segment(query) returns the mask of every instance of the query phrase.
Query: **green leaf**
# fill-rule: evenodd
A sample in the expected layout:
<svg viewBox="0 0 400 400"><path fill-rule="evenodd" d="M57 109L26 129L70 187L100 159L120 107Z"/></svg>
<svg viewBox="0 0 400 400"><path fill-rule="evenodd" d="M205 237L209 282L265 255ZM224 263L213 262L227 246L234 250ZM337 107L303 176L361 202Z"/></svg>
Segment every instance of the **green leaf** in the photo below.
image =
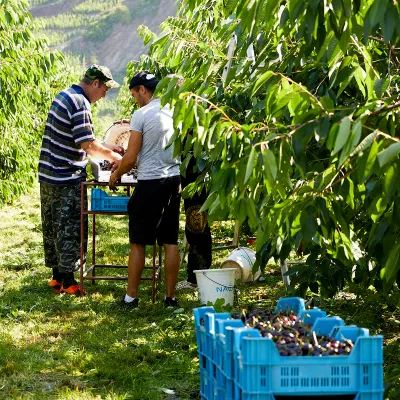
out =
<svg viewBox="0 0 400 400"><path fill-rule="evenodd" d="M264 163L266 167L270 172L273 180L275 181L277 176L278 169L275 156L273 152L269 149L265 149L263 152L263 156L265 156L265 158Z"/></svg>
<svg viewBox="0 0 400 400"><path fill-rule="evenodd" d="M366 74L364 70L359 66L360 67L357 67L354 73L354 77L356 81L360 91L361 91L364 97L366 96L365 85L364 81Z"/></svg>
<svg viewBox="0 0 400 400"><path fill-rule="evenodd" d="M379 164L382 167L394 160L398 155L400 151L400 142L398 142L391 145L387 148L379 153L377 156Z"/></svg>
<svg viewBox="0 0 400 400"><path fill-rule="evenodd" d="M395 245L392 249L386 262L384 267L381 271L380 273L381 279L385 280L387 282L392 280L396 275L396 274L400 267L399 262L399 245Z"/></svg>
<svg viewBox="0 0 400 400"><path fill-rule="evenodd" d="M357 175L359 183L363 183L370 177L373 172L377 154L379 147L376 142L372 142L371 149L370 151L362 156L357 163ZM363 140L365 141L368 137ZM363 142L359 145L361 146Z"/></svg>
<svg viewBox="0 0 400 400"><path fill-rule="evenodd" d="M353 124L349 140L348 139L346 143L344 146L339 159L339 166L341 166L353 151L354 149L357 145L360 139L362 131L362 122L361 118L358 118Z"/></svg>
<svg viewBox="0 0 400 400"><path fill-rule="evenodd" d="M334 151L333 149L332 155L334 155L340 151L343 147L349 138L350 135L351 121L350 117L347 117L343 118L339 126L339 131L335 141Z"/></svg>
<svg viewBox="0 0 400 400"><path fill-rule="evenodd" d="M183 177L186 177L186 170L190 161L192 157L192 155L190 152L185 158L183 162L181 163L180 168L180 172Z"/></svg>
<svg viewBox="0 0 400 400"><path fill-rule="evenodd" d="M320 98L320 101L323 106L325 110L330 111L334 109L334 103L332 99L328 96L324 96Z"/></svg>
<svg viewBox="0 0 400 400"><path fill-rule="evenodd" d="M374 83L374 90L378 98L381 98L384 93L386 90L389 84L389 81L385 79L377 79Z"/></svg>
<svg viewBox="0 0 400 400"><path fill-rule="evenodd" d="M397 17L397 22L396 20L396 15L398 18L397 10L396 10L393 5L391 1L388 7L387 7L384 19L384 23L381 24L382 28L383 35L385 42L387 42L391 41L395 29L396 21L398 24L399 22Z"/></svg>
<svg viewBox="0 0 400 400"><path fill-rule="evenodd" d="M332 31L330 31L327 35L323 44L321 47L317 56L317 61L319 61L326 53L331 51L331 49L332 45L336 47L337 43L337 39L334 36L334 32Z"/></svg>
<svg viewBox="0 0 400 400"><path fill-rule="evenodd" d="M254 199L248 198L247 205L247 211L250 221L251 225L254 227L256 227L258 223L257 212L255 204L253 200Z"/></svg>
<svg viewBox="0 0 400 400"><path fill-rule="evenodd" d="M207 199L204 203L199 211L200 212L202 212L207 211L212 204L214 202L218 195L216 192L214 192L210 194Z"/></svg>
<svg viewBox="0 0 400 400"><path fill-rule="evenodd" d="M259 77L254 85L254 86L251 93L251 97L253 97L259 88L264 84L265 84L268 79L274 75L275 74L271 71L267 71Z"/></svg>
<svg viewBox="0 0 400 400"><path fill-rule="evenodd" d="M370 147L374 140L378 132L376 129L375 131L370 134L364 138L360 144L355 148L351 155L352 156L359 153L362 153Z"/></svg>
<svg viewBox="0 0 400 400"><path fill-rule="evenodd" d="M353 210L355 206L354 199L354 184L352 180L348 178L347 181L349 184L349 186L346 199L346 202Z"/></svg>
<svg viewBox="0 0 400 400"><path fill-rule="evenodd" d="M385 201L387 204L391 204L394 191L398 183L397 178L397 164L394 164L389 167L384 176L384 183L383 187L384 191Z"/></svg>
<svg viewBox="0 0 400 400"><path fill-rule="evenodd" d="M252 147L248 160L246 170L245 178L243 183L246 184L248 181L252 173L254 164L255 154L256 154L255 149L256 148Z"/></svg>
<svg viewBox="0 0 400 400"><path fill-rule="evenodd" d="M342 3L345 14L347 18L351 18L352 14L352 9L351 11L352 5L352 0L342 0Z"/></svg>

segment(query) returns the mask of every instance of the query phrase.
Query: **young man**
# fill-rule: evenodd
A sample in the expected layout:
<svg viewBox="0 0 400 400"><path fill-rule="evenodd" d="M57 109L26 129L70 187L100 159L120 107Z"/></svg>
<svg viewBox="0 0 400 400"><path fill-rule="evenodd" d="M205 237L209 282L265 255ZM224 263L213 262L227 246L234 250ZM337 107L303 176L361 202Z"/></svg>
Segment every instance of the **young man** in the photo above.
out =
<svg viewBox="0 0 400 400"><path fill-rule="evenodd" d="M45 261L46 267L52 268L53 278L49 284L57 293L80 294L79 286L74 279L74 272L79 268L80 252L80 212L81 208L80 183L86 179L87 154L113 162L119 161L122 157L123 149L113 145L104 145L94 138L91 109L91 105L104 97L109 89L119 87L118 83L114 81L108 68L94 64L86 72L79 84L75 84L59 93L55 98L51 106L46 123L39 160L39 174L43 238ZM85 223L85 243L87 240L87 217ZM84 204L87 208L87 198Z"/></svg>
<svg viewBox="0 0 400 400"><path fill-rule="evenodd" d="M177 245L179 225L180 200L181 196L180 184L179 157L173 158L173 147L165 148L174 132L172 114L168 106L161 108L159 99L152 97L158 82L155 76L146 71L141 71L131 79L129 89L140 109L133 114L131 121L131 127L128 148L120 163L115 164L115 169L110 178L109 184L112 189L122 175L130 170L136 163L138 170L138 183L128 204L129 224L130 252L128 263L128 285L126 294L121 301L121 305L127 308L138 308L138 289L142 272L145 265L145 246L154 244L156 240L165 248L165 267L166 295L163 301L166 306L178 307L178 303L175 297L175 287L179 270L179 254Z"/></svg>

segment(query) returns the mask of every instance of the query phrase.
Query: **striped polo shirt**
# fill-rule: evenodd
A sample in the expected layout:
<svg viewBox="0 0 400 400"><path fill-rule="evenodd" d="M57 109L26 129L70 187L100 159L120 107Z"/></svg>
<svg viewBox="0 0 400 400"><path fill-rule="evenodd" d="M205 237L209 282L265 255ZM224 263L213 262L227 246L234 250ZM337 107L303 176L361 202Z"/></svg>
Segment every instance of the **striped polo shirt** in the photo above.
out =
<svg viewBox="0 0 400 400"><path fill-rule="evenodd" d="M51 106L46 123L39 160L39 182L54 185L67 185L81 182L85 180L86 176L86 172L85 168L88 161L86 152L79 147L81 143L94 139L91 112L91 105L82 88L76 84L71 87L59 93L55 98Z"/></svg>

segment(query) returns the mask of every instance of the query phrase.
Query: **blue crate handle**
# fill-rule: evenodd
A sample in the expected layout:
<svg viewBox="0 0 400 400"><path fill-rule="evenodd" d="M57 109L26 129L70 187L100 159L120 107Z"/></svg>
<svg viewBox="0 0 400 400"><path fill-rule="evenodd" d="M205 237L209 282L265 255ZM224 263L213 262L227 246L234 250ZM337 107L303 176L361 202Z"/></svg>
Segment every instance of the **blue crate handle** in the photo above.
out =
<svg viewBox="0 0 400 400"><path fill-rule="evenodd" d="M314 324L315 320L318 318L322 318L326 317L327 313L317 307L315 307L312 309L300 310L300 311L297 316L297 320L302 320L304 324Z"/></svg>
<svg viewBox="0 0 400 400"><path fill-rule="evenodd" d="M215 313L215 311L213 312L209 312L205 313L204 318L204 325L207 333L215 334L215 323L217 319L225 320L231 318L231 317L230 313L226 312L222 313Z"/></svg>
<svg viewBox="0 0 400 400"><path fill-rule="evenodd" d="M234 329L234 350L237 354L238 353L240 352L241 342L242 342L242 338L248 337L259 338L261 337L260 331L254 328L236 328L238 329ZM272 339L265 338L265 340L270 340Z"/></svg>
<svg viewBox="0 0 400 400"><path fill-rule="evenodd" d="M333 328L343 326L345 325L344 320L337 316L331 316L333 317L317 318L316 319L311 330L316 332L316 334L321 335L330 336L330 334Z"/></svg>
<svg viewBox="0 0 400 400"><path fill-rule="evenodd" d="M215 332L216 336L221 337L225 337L226 333L225 329L228 327L235 328L243 328L244 326L243 322L239 319L231 319L225 320L217 319L216 321L215 328Z"/></svg>
<svg viewBox="0 0 400 400"><path fill-rule="evenodd" d="M205 320L204 319L205 314L211 312L215 313L215 312L214 308L210 306L206 306L206 307L193 308L194 315L196 328L201 326L201 319Z"/></svg>
<svg viewBox="0 0 400 400"><path fill-rule="evenodd" d="M304 299L303 299L299 297L290 297L286 298L280 298L275 309L275 312L282 310L292 311L297 314L304 310L306 310Z"/></svg>
<svg viewBox="0 0 400 400"><path fill-rule="evenodd" d="M332 330L329 335L338 340L341 341L351 340L354 344L356 342L357 338L362 337L369 337L369 329L365 328L361 328L355 325L350 325L352 326L335 326Z"/></svg>

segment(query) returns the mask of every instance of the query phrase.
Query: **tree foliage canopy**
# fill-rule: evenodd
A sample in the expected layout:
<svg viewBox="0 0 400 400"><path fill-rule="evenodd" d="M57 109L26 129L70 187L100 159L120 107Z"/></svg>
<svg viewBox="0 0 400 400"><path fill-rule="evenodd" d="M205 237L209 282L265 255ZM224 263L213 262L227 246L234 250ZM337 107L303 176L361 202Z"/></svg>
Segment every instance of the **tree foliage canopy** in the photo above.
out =
<svg viewBox="0 0 400 400"><path fill-rule="evenodd" d="M0 206L25 192L26 188L32 184L36 178L38 154L44 124L50 103L56 91L63 87L71 76L72 70L64 65L61 53L50 51L47 46L45 40L35 37L36 27L31 16L28 11L28 5L26 1L18 0L1 0L0 5L0 123L1 129L0 152Z"/></svg>
<svg viewBox="0 0 400 400"><path fill-rule="evenodd" d="M159 37L144 27L142 33L145 43L151 42L150 53L139 62L128 65L128 76L138 69L148 69L163 77L157 90L163 102L174 106L175 154L184 154L183 171L191 157L196 157L201 176L198 181L209 186L210 194L203 208L208 210L211 220L232 217L242 222L248 219L252 228L257 230L258 261L264 263L272 256L284 260L294 249L306 257L307 263L290 270L292 282L302 296L308 288L329 295L351 282L373 285L380 291L389 292L400 275L400 194L396 176L400 172L399 80L400 6L395 0L208 0L183 0L177 16L164 21ZM122 101L128 109L131 105L125 96ZM194 135L187 137L188 128ZM179 75L185 79L179 85ZM230 44L235 50L229 53Z"/></svg>

